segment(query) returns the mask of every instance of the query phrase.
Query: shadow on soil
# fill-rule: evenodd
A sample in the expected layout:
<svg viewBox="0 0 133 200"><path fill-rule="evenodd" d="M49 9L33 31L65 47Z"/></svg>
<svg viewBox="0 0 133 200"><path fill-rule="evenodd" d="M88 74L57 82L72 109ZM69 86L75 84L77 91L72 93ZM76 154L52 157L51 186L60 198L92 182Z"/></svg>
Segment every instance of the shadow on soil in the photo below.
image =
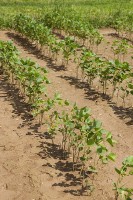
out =
<svg viewBox="0 0 133 200"><path fill-rule="evenodd" d="M66 80L71 85L75 85L76 88L81 89L85 89L85 94L87 99L97 102L97 101L100 97L103 101L106 100L109 106L113 109L115 114L121 119L123 120L124 118L127 122L125 123L128 125L133 125L133 108L125 108L121 106L117 106L117 104L111 101L111 97L100 92L98 92L94 89L90 88L89 84L77 78L70 76L64 76L62 75L58 77ZM23 38L15 33L7 32L8 37L15 40L19 45L23 46L26 51L27 49L29 53L35 55L38 59L42 59L46 61L47 62L47 66L55 71L66 71L66 68L62 65L63 66L58 66L54 64L52 59L48 57L41 55L41 54L40 50L37 50L36 46L32 44L25 38Z"/></svg>
<svg viewBox="0 0 133 200"><path fill-rule="evenodd" d="M35 121L30 113L30 106L29 104L25 102L24 98L20 96L19 89L15 89L15 85L7 83L8 78L0 72L1 77L0 82L0 93L1 91L0 97L5 97L5 101L9 101L13 108L12 117L20 116L23 121L23 123L19 124L18 128L21 128L25 126L29 126L29 131L26 135L30 136L33 135L39 138L40 145L38 146L39 152L38 151L38 156L42 159L48 160L48 162L42 166L52 168L57 171L58 171L57 178L61 177L61 180L60 179L58 183L53 183L52 187L60 187L67 188L63 191L66 193L70 193L75 196L87 195L87 191L90 189L86 187L81 187L82 183L82 177L79 175L80 171L80 165L76 165L76 169L77 170L73 171L73 163L68 159L68 155L69 155L67 151L65 153L62 149L60 145L54 144L53 144L50 136L47 132L43 133L39 129L40 125ZM51 158L54 159L54 167L51 163ZM46 172L50 175L52 175L50 173ZM64 181L62 181L63 177ZM79 188L81 189L77 189L77 187ZM86 177L88 176L87 174Z"/></svg>
<svg viewBox="0 0 133 200"><path fill-rule="evenodd" d="M49 161L45 164L43 164L43 167L46 167L51 168L56 170L56 175L58 178L58 182L52 184L53 187L61 187L66 189L62 190L66 193L69 193L75 196L86 196L89 194L87 193L90 189L90 187L88 186L82 186L82 176L80 176L80 171L81 165L79 164L75 165L75 171L73 171L73 164L70 160L69 162L68 154L69 155L67 151L64 153L60 145L54 144L51 141L51 139L48 133L46 131L43 135L43 142L40 142L40 145L38 146L41 150L38 154L41 158L42 159L46 159ZM53 160L54 160L54 164L52 165L50 161ZM86 178L89 177L89 173L85 175ZM40 137L39 134L38 137Z"/></svg>
<svg viewBox="0 0 133 200"><path fill-rule="evenodd" d="M40 125L36 123L34 125L33 122L34 120L31 114L30 113L30 109L31 109L29 104L25 102L25 100L20 94L19 89L16 88L14 84L10 84L7 82L8 78L7 77L3 75L1 78L1 86L2 90L4 90L6 95L5 96L5 100L8 101L9 101L13 108L14 109L12 115L13 119L15 116L15 115L20 116L23 121L24 122L17 127L20 128L21 128L27 125L29 126L29 130L30 130L35 133L38 132L38 129ZM26 134L28 135L31 135L32 133L30 131ZM3 73L1 72L0 72L1 75Z"/></svg>
<svg viewBox="0 0 133 200"><path fill-rule="evenodd" d="M39 49L37 49L36 45L32 44L31 45L31 41L30 43L29 40L25 38L23 38L20 36L16 34L11 32L8 32L6 33L9 38L14 40L16 41L18 45L23 46L23 47L26 51L27 49L29 53L35 55L38 59L42 59L42 60L46 61L47 65L47 67L53 69L55 71L66 71L66 69L64 65L59 65L61 66L56 65L52 59L53 58L47 57L49 56L44 56Z"/></svg>
<svg viewBox="0 0 133 200"><path fill-rule="evenodd" d="M128 38L129 37L124 36L126 37L122 36L121 36L117 33L109 33L108 36L110 36L120 39L124 40L122 39L126 40L132 44L133 44L133 40Z"/></svg>
<svg viewBox="0 0 133 200"><path fill-rule="evenodd" d="M109 106L113 109L115 114L121 119L123 120L124 119L128 121L128 122L125 123L128 125L133 125L133 109L132 107L126 108L125 108L121 106L117 106L117 104L113 102L110 96L106 94L106 95L100 92L98 92L94 89L90 88L89 84L86 82L80 80L80 79L70 76L61 76L63 75L59 76L60 78L64 79L69 82L70 85L74 85L76 87L74 88L80 89L84 89L85 91L86 98L90 100L95 101L97 105L97 102L100 97L101 98L103 102L104 101L106 100Z"/></svg>

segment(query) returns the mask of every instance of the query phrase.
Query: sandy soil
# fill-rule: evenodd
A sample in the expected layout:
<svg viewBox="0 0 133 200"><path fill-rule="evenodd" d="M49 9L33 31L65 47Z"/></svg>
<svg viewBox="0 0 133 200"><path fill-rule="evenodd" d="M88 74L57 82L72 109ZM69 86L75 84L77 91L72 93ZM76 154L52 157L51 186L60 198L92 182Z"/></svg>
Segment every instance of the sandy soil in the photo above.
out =
<svg viewBox="0 0 133 200"><path fill-rule="evenodd" d="M19 96L16 90L8 85L3 75L0 75L0 104L1 108L0 113L0 170L0 199L5 200L52 200L56 199L61 200L76 200L77 198L81 200L95 199L100 200L114 200L114 195L112 191L112 183L117 178L114 171L114 167L119 167L125 156L133 155L133 108L124 108L120 105L110 101L110 98L106 98L89 89L88 85L75 78L75 69L70 65L68 66L68 70L56 65L52 60L47 57L42 57L35 47L26 41L18 37L13 33L5 31L0 31L0 39L7 40L12 39L15 43L16 47L21 51L21 57L30 57L40 65L47 67L49 72L48 76L52 83L48 89L48 93L52 94L58 91L61 93L63 98L75 102L80 106L89 106L92 110L92 116L102 121L104 128L112 132L114 137L118 142L114 149L117 154L117 159L115 163L111 163L102 167L100 172L96 177L95 184L96 188L92 195L87 197L85 192L81 197L80 192L80 180L77 172L73 172L69 162L60 159L60 153L58 150L58 144L53 146L47 135L45 127L40 128L37 123L37 121L31 118L28 113L28 107ZM129 186L133 186L133 180L129 179L128 182Z"/></svg>
<svg viewBox="0 0 133 200"><path fill-rule="evenodd" d="M133 63L131 56L133 55L133 34L132 36L132 40L125 36L126 35L120 36L118 35L114 29L110 28L103 28L99 30L100 33L103 37L103 39L101 43L98 47L98 49L96 45L91 46L91 50L101 57L109 60L113 60L118 58L121 62L126 61L131 64L132 67ZM127 54L123 56L121 55L114 55L112 48L111 48L114 41L120 41L124 39L126 39L130 47L127 50ZM54 34L60 39L64 39L65 36L66 38L66 34L63 30L60 34L58 30L54 30L53 33ZM84 46L88 48L89 42L87 39L83 45L83 41L77 38L76 39L77 43L79 43L79 44Z"/></svg>

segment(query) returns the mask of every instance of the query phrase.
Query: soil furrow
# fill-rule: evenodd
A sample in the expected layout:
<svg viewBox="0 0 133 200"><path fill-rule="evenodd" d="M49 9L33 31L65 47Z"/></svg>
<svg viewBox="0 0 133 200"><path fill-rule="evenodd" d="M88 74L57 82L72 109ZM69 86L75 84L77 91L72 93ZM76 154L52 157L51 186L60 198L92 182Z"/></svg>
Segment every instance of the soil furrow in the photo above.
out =
<svg viewBox="0 0 133 200"><path fill-rule="evenodd" d="M80 196L78 192L80 187L78 184L78 179L74 178L75 176L69 166L67 172L67 164L62 162L59 158L55 157L50 154L53 149L50 145L50 141L46 139L45 127L39 128L36 121L30 118L26 110L26 105L7 83L4 79L3 75L0 75L0 104L1 108L0 113L0 128L1 132L0 137L0 187L0 196L2 200L34 200L48 200L52 199L65 200L71 199L74 200L78 199L87 200L88 196ZM59 66L56 66L54 62L46 56L42 58L36 48L25 40L18 37L13 32L4 31L0 31L0 39L5 40L12 40L21 53L21 55L24 59L28 57L32 59L42 66L46 66L49 72L48 77L52 83L48 89L48 93L51 95L57 91L62 95L63 99L67 99L72 102L76 102L79 106L89 106L92 110L92 116L102 121L104 128L112 132L113 136L118 142L114 150L117 154L117 161L101 168L102 173L100 173L96 178L97 189L93 196L88 198L91 200L94 199L100 200L104 199L113 200L112 183L112 182L116 180L114 169L114 167L119 166L125 156L133 155L133 108L124 108L111 102L108 98L103 97L103 98L93 91L89 89L86 84L75 78L75 70L72 66L68 66L68 70L65 70ZM16 97L12 97L15 93ZM130 184L133 184L132 179Z"/></svg>

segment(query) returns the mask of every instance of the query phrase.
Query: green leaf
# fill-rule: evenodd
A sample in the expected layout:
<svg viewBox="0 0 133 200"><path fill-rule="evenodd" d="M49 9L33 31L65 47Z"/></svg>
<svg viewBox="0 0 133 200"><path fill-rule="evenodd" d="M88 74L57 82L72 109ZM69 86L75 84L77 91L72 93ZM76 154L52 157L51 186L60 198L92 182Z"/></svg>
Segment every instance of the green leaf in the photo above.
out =
<svg viewBox="0 0 133 200"><path fill-rule="evenodd" d="M103 164L107 164L108 163L108 159L109 158L106 157L102 158L102 160Z"/></svg>
<svg viewBox="0 0 133 200"><path fill-rule="evenodd" d="M129 83L128 86L130 89L133 89L133 84Z"/></svg>
<svg viewBox="0 0 133 200"><path fill-rule="evenodd" d="M133 90L129 92L132 94L133 96Z"/></svg>
<svg viewBox="0 0 133 200"><path fill-rule="evenodd" d="M48 80L46 80L46 84L50 84L51 82Z"/></svg>
<svg viewBox="0 0 133 200"><path fill-rule="evenodd" d="M130 156L126 158L123 162L123 164L129 167L133 167L133 156Z"/></svg>
<svg viewBox="0 0 133 200"><path fill-rule="evenodd" d="M94 145L95 142L94 139L90 139L86 141L88 142L87 143L89 146Z"/></svg>
<svg viewBox="0 0 133 200"><path fill-rule="evenodd" d="M65 100L64 103L66 106L70 105L69 101L67 100Z"/></svg>
<svg viewBox="0 0 133 200"><path fill-rule="evenodd" d="M118 168L115 168L115 170L120 176L121 172Z"/></svg>
<svg viewBox="0 0 133 200"><path fill-rule="evenodd" d="M106 138L107 139L108 139L112 138L112 136L111 132L108 132Z"/></svg>
<svg viewBox="0 0 133 200"><path fill-rule="evenodd" d="M88 169L89 172L98 173L98 172L94 166L89 166Z"/></svg>
<svg viewBox="0 0 133 200"><path fill-rule="evenodd" d="M106 147L104 146L100 146L97 148L97 152L99 155L103 155L104 154L108 151Z"/></svg>
<svg viewBox="0 0 133 200"><path fill-rule="evenodd" d="M116 154L112 153L111 152L108 156L108 160L109 159L113 161L115 161L116 157Z"/></svg>
<svg viewBox="0 0 133 200"><path fill-rule="evenodd" d="M113 139L111 132L109 132L106 137L106 141L112 146L114 146L114 144L118 143L114 140Z"/></svg>
<svg viewBox="0 0 133 200"><path fill-rule="evenodd" d="M101 128L102 123L98 120L95 120L95 126L97 129Z"/></svg>
<svg viewBox="0 0 133 200"><path fill-rule="evenodd" d="M80 158L81 161L85 161L87 159L83 156L81 157Z"/></svg>
<svg viewBox="0 0 133 200"><path fill-rule="evenodd" d="M130 175L133 175L133 170L132 168L129 172Z"/></svg>

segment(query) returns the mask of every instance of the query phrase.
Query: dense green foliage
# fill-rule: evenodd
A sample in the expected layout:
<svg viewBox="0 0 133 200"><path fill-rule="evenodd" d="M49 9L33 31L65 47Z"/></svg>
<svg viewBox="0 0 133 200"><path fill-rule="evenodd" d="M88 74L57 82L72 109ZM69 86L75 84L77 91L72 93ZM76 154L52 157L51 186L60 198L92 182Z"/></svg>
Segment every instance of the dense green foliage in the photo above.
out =
<svg viewBox="0 0 133 200"><path fill-rule="evenodd" d="M43 25L43 23L39 23L31 17L22 14L16 16L13 22L13 29L14 29L24 36L25 36L33 42L34 41L38 47L40 45L41 50L45 54L47 48L50 56L52 54L53 59L57 59L59 51L62 55L62 60L65 60L67 64L71 58L75 63L78 55L78 64L76 62L77 68L81 68L83 74L83 78L86 77L88 82L91 88L96 77L99 81L99 85L102 85L103 89L102 93L106 94L108 86L112 85L113 89L112 96L113 97L116 90L117 92L117 97L119 96L119 92L123 90L122 100L123 98L123 104L125 104L125 99L129 94L133 94L132 87L133 84L132 79L133 75L131 66L126 62L121 62L117 59L109 61L100 57L91 51L85 48L80 47L71 37L67 37L60 41L52 32L51 29ZM128 43L123 39L121 43L115 42L112 47L113 51L114 51L114 55L122 54L123 56L127 53ZM90 44L89 48L95 44L99 45L99 37L101 38L99 33L95 31L91 28L92 29L88 29L88 36ZM77 54L78 47L80 50L80 54L81 55ZM96 34L92 35L92 30ZM124 87L122 86L124 82ZM83 38L84 40L84 35Z"/></svg>
<svg viewBox="0 0 133 200"><path fill-rule="evenodd" d="M128 156L130 157L125 158L123 162L122 163L122 167L120 169L116 168L115 169L116 172L118 176L118 178L117 182L114 183L114 189L116 192L115 199L118 200L120 196L123 200L132 200L133 194L133 188L129 188L127 187L127 183L124 184L123 181L125 177L130 177L132 180L133 170L133 156Z"/></svg>
<svg viewBox="0 0 133 200"><path fill-rule="evenodd" d="M25 0L2 0L0 1L0 5L1 11L0 16L7 18L15 14L22 13L29 14L33 15L37 17L39 16L43 16L50 11L55 9L61 8L61 12L66 14L67 15L71 13L71 11L79 14L81 18L85 21L89 21L90 23L96 27L110 26L116 24L120 26L122 20L122 23L126 28L125 23L132 27L132 22L133 22L132 18L133 14L132 15L133 9L133 1L131 0L120 0L122 1L116 0L81 0L72 0L74 1L68 0L38 0L37 2L32 0L27 1Z"/></svg>

